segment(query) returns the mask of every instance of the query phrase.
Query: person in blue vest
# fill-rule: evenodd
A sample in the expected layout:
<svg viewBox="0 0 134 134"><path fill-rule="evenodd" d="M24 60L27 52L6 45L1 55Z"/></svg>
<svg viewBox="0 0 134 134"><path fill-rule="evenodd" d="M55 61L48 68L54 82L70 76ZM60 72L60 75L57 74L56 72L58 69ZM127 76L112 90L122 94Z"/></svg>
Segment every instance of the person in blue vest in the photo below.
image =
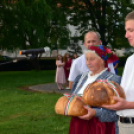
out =
<svg viewBox="0 0 134 134"><path fill-rule="evenodd" d="M116 83L120 84L121 78L121 77L114 74L109 71L108 64L108 59L110 58L110 54L108 52L106 47L102 45L95 45L88 48L90 49L86 51L84 55L85 55L85 61L87 66L90 71L85 71L87 72L82 73L75 78L72 88L71 93L74 94L78 95L83 96L83 92L87 86L88 84L92 83L97 80L103 80L107 79L107 80L116 82ZM117 123L118 121L118 117L116 113L116 111L110 110L103 108L93 108L88 106L84 106L85 110L86 108L88 112L86 115L78 117L72 117L71 119L69 131L69 134L118 134L118 127Z"/></svg>
<svg viewBox="0 0 134 134"><path fill-rule="evenodd" d="M117 61L113 62L115 73L116 74L118 74L118 69L117 69L119 62L119 60L115 60Z"/></svg>

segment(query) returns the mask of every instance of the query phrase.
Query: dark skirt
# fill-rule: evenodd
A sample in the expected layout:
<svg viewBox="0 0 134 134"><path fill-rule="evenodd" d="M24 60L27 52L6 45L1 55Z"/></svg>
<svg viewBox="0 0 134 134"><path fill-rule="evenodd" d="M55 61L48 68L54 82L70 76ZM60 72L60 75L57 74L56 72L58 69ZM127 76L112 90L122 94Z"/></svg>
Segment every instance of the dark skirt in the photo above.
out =
<svg viewBox="0 0 134 134"><path fill-rule="evenodd" d="M70 124L69 133L70 134L115 134L115 122L105 122L103 123L99 121L99 119L95 117L90 120L86 121L88 120L84 120L77 118L79 117L72 117Z"/></svg>

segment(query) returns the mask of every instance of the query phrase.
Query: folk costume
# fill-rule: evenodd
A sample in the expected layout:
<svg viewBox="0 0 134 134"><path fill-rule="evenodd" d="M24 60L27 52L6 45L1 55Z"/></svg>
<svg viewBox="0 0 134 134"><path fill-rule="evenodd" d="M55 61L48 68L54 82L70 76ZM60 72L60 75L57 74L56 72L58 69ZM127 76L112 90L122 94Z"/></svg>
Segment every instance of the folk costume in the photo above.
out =
<svg viewBox="0 0 134 134"><path fill-rule="evenodd" d="M78 75L87 71L89 71L88 66L87 68L86 61L84 53L83 55L74 60L74 61L71 66L70 72L68 80L70 81L74 81L75 79ZM110 71L111 72L115 74L113 63L114 61L118 60L118 57L113 55L113 53L107 48L108 53L110 54L110 58L108 58L108 67ZM101 47L104 45L97 45Z"/></svg>
<svg viewBox="0 0 134 134"><path fill-rule="evenodd" d="M88 120L83 120L77 117L72 117L71 119L69 131L69 134L117 134L119 133L118 128L117 122L118 120L118 116L115 111L106 109L104 108L100 108L94 107L96 114L93 118L87 121ZM91 71L88 71L77 76L73 84L73 86L71 92L73 94L80 94L82 95L85 88L88 84L100 79L104 80L105 79L116 82L116 83L120 84L121 78L121 77L114 74L108 71L108 68L103 69L100 73L93 76L91 76ZM108 55L108 54L105 47L101 45L98 46L91 46L90 49L91 50L95 51L105 62L105 67L109 66L108 65L107 60L108 59L110 55Z"/></svg>

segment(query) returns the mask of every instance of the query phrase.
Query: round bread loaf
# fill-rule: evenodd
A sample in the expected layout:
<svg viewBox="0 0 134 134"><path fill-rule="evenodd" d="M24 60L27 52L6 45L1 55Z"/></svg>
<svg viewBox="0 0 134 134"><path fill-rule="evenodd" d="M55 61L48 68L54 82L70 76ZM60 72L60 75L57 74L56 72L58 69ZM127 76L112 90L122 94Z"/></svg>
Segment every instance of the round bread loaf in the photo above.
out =
<svg viewBox="0 0 134 134"><path fill-rule="evenodd" d="M55 106L55 112L58 114L64 115L75 116L81 116L87 114L87 110L83 107L84 105L84 104L81 99L80 97L74 95L69 97L67 96L63 96L59 98Z"/></svg>
<svg viewBox="0 0 134 134"><path fill-rule="evenodd" d="M112 81L102 80L98 80L100 81L93 82L93 83L88 85L85 89L83 93L83 97L82 98L84 103L89 105L90 106L94 106L98 107L103 105L104 104L115 104L116 102L117 101L113 100L113 96L118 96L124 98L125 98L125 94L123 89L122 88L119 84Z"/></svg>

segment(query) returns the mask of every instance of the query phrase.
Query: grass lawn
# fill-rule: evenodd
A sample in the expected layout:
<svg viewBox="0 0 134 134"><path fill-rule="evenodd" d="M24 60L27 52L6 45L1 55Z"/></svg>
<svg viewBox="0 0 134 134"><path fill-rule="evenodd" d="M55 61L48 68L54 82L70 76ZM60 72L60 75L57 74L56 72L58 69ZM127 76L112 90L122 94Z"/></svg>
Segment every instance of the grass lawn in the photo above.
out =
<svg viewBox="0 0 134 134"><path fill-rule="evenodd" d="M57 115L54 110L54 106L57 100L61 95L57 94L53 94L41 93L26 91L21 89L21 87L33 85L46 83L50 83L54 82L55 75L55 71L23 71L21 72L1 72L0 75L1 78L0 83L0 133L3 134L56 134L67 134L68 132L69 127L70 117L60 116L62 115Z"/></svg>
<svg viewBox="0 0 134 134"><path fill-rule="evenodd" d="M22 72L17 71L15 72L0 72L0 125L0 134L68 134L69 124L70 121L70 117L66 117L61 115L57 115L54 110L54 107L56 102L61 95L59 94L51 94L38 92L34 92L22 90L22 87L40 84L49 83L53 83L55 78L55 71L20 71ZM122 75L122 72L123 68L118 68L119 74L120 75Z"/></svg>
<svg viewBox="0 0 134 134"><path fill-rule="evenodd" d="M125 68L121 67L120 67L116 70L118 70L118 75L122 76L123 70Z"/></svg>

